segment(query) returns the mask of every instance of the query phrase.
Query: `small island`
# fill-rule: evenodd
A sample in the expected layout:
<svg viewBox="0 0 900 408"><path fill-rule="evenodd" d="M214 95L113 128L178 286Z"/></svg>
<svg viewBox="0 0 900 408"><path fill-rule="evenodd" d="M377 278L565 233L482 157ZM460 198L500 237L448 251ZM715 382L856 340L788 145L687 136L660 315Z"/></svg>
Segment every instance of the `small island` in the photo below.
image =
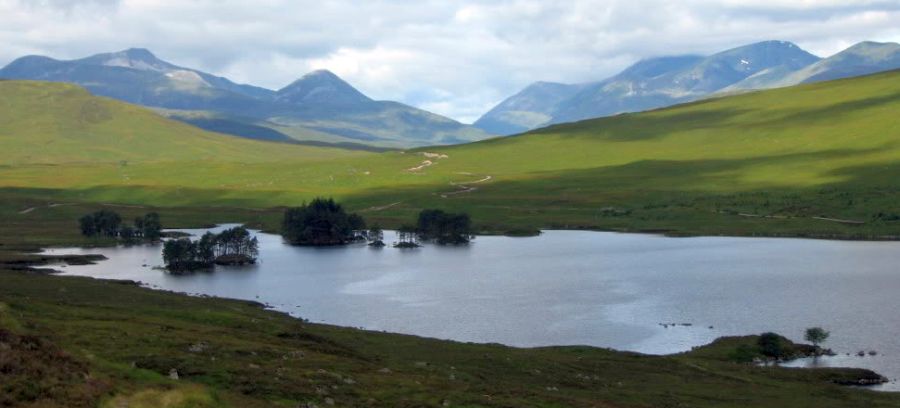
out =
<svg viewBox="0 0 900 408"><path fill-rule="evenodd" d="M181 273L211 268L215 265L246 265L255 263L258 256L258 241L256 237L252 237L249 231L243 227L234 227L223 231L218 234L207 232L196 241L186 238L173 239L165 242L163 250L163 259L167 269L172 272Z"/></svg>
<svg viewBox="0 0 900 408"><path fill-rule="evenodd" d="M469 215L465 213L450 213L437 209L425 209L419 213L415 227L407 225L398 228L398 241L393 244L395 248L416 248L421 246L421 242L433 242L439 245L465 245L474 239L474 235Z"/></svg>
<svg viewBox="0 0 900 408"><path fill-rule="evenodd" d="M420 212L418 217L416 233L421 240L434 242L441 245L459 245L468 244L474 237L470 216L465 213L448 213L442 210L436 209L427 209Z"/></svg>
<svg viewBox="0 0 900 408"><path fill-rule="evenodd" d="M341 204L336 203L333 199L317 198L308 203L298 207L286 209L282 223L282 234L286 242L292 245L305 246L329 246L342 245L366 240L366 224L362 217L354 213L348 214Z"/></svg>

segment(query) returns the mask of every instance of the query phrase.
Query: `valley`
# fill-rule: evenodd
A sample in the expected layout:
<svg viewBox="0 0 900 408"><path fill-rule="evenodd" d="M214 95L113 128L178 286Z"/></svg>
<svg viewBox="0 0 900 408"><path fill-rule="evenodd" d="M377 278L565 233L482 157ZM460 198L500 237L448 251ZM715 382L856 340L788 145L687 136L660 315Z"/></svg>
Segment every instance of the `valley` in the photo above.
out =
<svg viewBox="0 0 900 408"><path fill-rule="evenodd" d="M168 143L144 123L146 149L131 144L116 152L107 146L94 150L65 145L68 138L42 131L47 147L35 152L12 136L0 140L6 152L0 172L4 197L57 202L110 203L164 207L202 207L214 202L219 207L269 208L294 205L317 196L334 196L356 210L393 205L370 215L385 226L397 226L421 208L438 207L470 211L482 232L502 232L515 229L574 228L627 231L659 231L671 234L800 236L840 238L889 239L900 234L895 223L897 184L891 175L900 153L893 139L899 123L895 113L900 103L897 72L707 100L660 110L560 125L509 138L498 138L474 144L377 153L249 141L203 132L209 143L187 135L170 156L163 150L149 158L143 153ZM95 130L129 126L108 121L80 123L82 106L93 106L94 100L81 93L72 99L67 95L58 99L60 116L45 116L48 125L83 129L94 137ZM37 106L45 92L5 81L6 92L19 94L18 106ZM9 135L35 128L10 110L4 133ZM178 124L137 109L140 115L177 130ZM192 149L211 158L194 160ZM67 90L65 85L41 84L52 89ZM856 220L860 223L838 223L827 219ZM443 158L425 157L432 154L447 155Z"/></svg>
<svg viewBox="0 0 900 408"><path fill-rule="evenodd" d="M403 407L771 407L896 407L899 394L844 386L887 382L880 390L897 390L893 316L880 313L893 303L895 242L838 242L833 240L900 241L900 77L891 43L861 43L824 60L785 42L763 42L717 54L646 59L607 81L576 85L541 82L503 103L472 126L401 103L373 100L330 71L314 70L276 92L169 63L140 47L68 61L38 56L20 57L0 72L0 251L0 407L301 407L342 406ZM480 235L471 246L427 244L413 249L350 247L311 248L286 245L281 236L285 211L320 197L330 198L388 231L413 224L426 208L461 214ZM221 223L242 223L261 237L260 263L246 269L221 268L180 276L157 269L161 243L126 244L115 236L82 236L78 219L101 210L115 211L125 222L157 212L164 227L198 233ZM811 324L825 324L836 334L829 345L844 353L807 369L760 365L809 348L761 331L776 330L794 340ZM773 354L761 339L775 336L779 351ZM849 361L862 369L827 367Z"/></svg>

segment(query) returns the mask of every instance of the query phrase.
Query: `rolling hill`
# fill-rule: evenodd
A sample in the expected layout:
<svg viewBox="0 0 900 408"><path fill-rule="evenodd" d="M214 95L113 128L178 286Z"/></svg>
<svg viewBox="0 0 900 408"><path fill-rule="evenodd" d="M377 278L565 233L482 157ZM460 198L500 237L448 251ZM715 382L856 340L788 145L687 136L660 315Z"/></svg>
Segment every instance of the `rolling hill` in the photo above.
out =
<svg viewBox="0 0 900 408"><path fill-rule="evenodd" d="M656 356L577 346L521 349L492 344L460 343L317 324L264 309L257 303L155 291L132 283L20 272L40 262L60 262L52 257L9 251L39 248L49 244L98 244L78 235L76 219L87 212L112 206L127 217L158 210L169 225L198 225L242 220L277 230L281 208L318 195L334 195L367 218L393 226L409 222L422 207L468 211L483 231L522 233L525 227L595 228L676 233L795 235L853 238L898 237L900 204L900 70L876 75L717 98L653 111L559 125L521 135L469 144L374 154L263 142L210 133L162 117L145 108L95 96L71 84L0 80L0 345L4 346L5 405L38 403L43 406L160 406L175 404L201 407L295 405L448 406L665 406L675 404L715 407L754 406L895 407L897 395L838 386L878 376L861 369L794 369L738 363L760 356L759 337L729 337L678 355Z"/></svg>
<svg viewBox="0 0 900 408"><path fill-rule="evenodd" d="M341 149L298 146L257 142L241 138L208 132L161 116L145 108L93 95L81 87L68 84L31 81L0 81L0 149L3 153L0 162L5 165L41 165L79 162L100 163L114 163L160 161L201 161L256 162L276 160L317 160L350 156L354 153Z"/></svg>
<svg viewBox="0 0 900 408"><path fill-rule="evenodd" d="M485 132L438 115L396 102L372 100L329 71L311 72L279 91L241 84L194 69L182 67L163 61L146 49L129 49L118 52L100 54L78 60L62 61L42 56L30 56L19 58L0 70L0 78L51 81L78 84L95 94L158 109L171 117L212 130L250 138L258 138L266 132L264 139L279 141L313 141L332 144L353 143L384 147L402 147L469 142L489 137Z"/></svg>
<svg viewBox="0 0 900 408"><path fill-rule="evenodd" d="M499 134L511 134L548 125L658 108L700 99L713 95L779 87L857 76L900 68L900 44L864 42L823 60L786 41L767 41L736 48L705 57L685 56L654 58L638 62L614 77L597 82L578 85L552 84L541 88L554 90L552 96L533 98L528 88L504 101L477 121L476 125ZM566 93L571 89L578 89L578 92Z"/></svg>
<svg viewBox="0 0 900 408"><path fill-rule="evenodd" d="M665 231L685 234L792 235L855 237L900 237L900 186L895 175L900 171L900 70L887 73L710 99L663 109L553 126L521 135L467 144L305 162L278 158L240 165L223 161L137 163L124 169L86 163L66 166L67 178L56 178L57 169L25 164L0 169L0 180L8 193L49 195L56 200L82 200L170 206L226 205L262 207L289 205L318 196L334 196L373 219L395 226L408 221L419 209L433 207L469 211L482 229L491 231L538 227Z"/></svg>

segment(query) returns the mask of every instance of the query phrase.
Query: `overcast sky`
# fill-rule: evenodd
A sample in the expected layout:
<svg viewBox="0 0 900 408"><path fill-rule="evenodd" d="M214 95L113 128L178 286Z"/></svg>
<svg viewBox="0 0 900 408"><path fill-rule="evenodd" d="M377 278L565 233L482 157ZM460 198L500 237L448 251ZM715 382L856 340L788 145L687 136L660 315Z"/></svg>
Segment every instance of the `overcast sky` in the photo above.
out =
<svg viewBox="0 0 900 408"><path fill-rule="evenodd" d="M42 54L65 60L132 47L145 47L169 62L225 76L236 81L278 89L313 69L328 68L373 98L397 100L470 123L496 103L534 81L584 82L609 77L640 58L687 53L707 54L749 43L772 39L792 41L812 53L825 57L862 40L900 42L900 0L847 1L831 0L606 0L414 1L387 0L365 1L331 0L303 1L273 0L233 1L221 0L0 0L0 66L26 54Z"/></svg>

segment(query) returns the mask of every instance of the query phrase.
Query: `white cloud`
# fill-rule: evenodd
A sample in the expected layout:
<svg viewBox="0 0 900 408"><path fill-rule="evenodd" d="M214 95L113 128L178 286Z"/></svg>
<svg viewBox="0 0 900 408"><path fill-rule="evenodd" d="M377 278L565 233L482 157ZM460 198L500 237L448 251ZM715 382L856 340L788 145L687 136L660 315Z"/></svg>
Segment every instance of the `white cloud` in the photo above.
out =
<svg viewBox="0 0 900 408"><path fill-rule="evenodd" d="M469 122L501 100L535 80L574 82L596 80L613 74L634 61L651 56L692 53L706 54L752 42L773 39L793 41L813 53L826 56L861 40L900 41L900 0L883 1L791 0L683 0L573 0L565 2L529 0L427 1L382 0L373 2L262 0L253 1L93 0L0 0L0 65L26 54L44 54L59 58L74 58L131 47L147 47L163 59L272 89L284 86L312 69L325 68L332 70L373 98L398 100Z"/></svg>

